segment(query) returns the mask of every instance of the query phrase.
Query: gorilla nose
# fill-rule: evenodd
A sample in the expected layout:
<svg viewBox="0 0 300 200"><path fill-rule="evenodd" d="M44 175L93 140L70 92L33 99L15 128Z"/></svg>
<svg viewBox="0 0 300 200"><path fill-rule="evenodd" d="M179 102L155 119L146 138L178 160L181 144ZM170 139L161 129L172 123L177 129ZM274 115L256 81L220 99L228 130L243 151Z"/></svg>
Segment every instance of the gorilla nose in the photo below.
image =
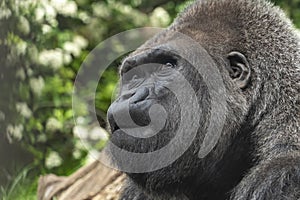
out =
<svg viewBox="0 0 300 200"><path fill-rule="evenodd" d="M114 102L110 107L108 111L108 120L110 124L111 130L113 132L121 128L135 128L141 126L146 126L150 124L151 120L149 116L149 111L150 107L154 104L153 100L147 98L150 94L149 88L145 87L138 89L135 93L131 94L124 95L118 102Z"/></svg>
<svg viewBox="0 0 300 200"><path fill-rule="evenodd" d="M149 88L144 87L139 89L131 96L130 100L130 104L131 103L135 104L144 100L149 96Z"/></svg>
<svg viewBox="0 0 300 200"><path fill-rule="evenodd" d="M149 114L149 110L152 104L153 104L152 100L147 100L147 96L148 97L150 93L149 88L144 87L139 89L138 89L134 95L130 98L129 109L130 116L131 116L133 121L138 125L141 126L145 126L149 124L151 120L150 119Z"/></svg>

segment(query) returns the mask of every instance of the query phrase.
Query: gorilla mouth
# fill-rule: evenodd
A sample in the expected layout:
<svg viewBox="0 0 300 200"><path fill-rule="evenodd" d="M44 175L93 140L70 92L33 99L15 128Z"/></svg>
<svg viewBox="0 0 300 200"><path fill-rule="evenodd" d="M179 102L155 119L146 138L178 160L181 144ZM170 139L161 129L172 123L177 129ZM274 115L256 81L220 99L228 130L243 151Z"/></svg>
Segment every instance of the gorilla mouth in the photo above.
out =
<svg viewBox="0 0 300 200"><path fill-rule="evenodd" d="M135 125L133 124L131 125L127 124L127 125L122 122L121 126L118 125L116 121L112 120L110 122L110 126L112 135L121 131L124 132L130 132L130 131L138 128L145 127L148 125L149 125L149 123L141 124L139 122L135 122L134 120Z"/></svg>

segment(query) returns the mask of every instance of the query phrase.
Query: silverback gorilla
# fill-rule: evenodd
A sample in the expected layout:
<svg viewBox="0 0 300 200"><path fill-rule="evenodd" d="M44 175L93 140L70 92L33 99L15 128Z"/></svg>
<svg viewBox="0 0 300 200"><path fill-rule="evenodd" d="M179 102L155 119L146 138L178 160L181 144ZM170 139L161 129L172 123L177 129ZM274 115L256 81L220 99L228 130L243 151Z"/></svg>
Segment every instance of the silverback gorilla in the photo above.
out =
<svg viewBox="0 0 300 200"><path fill-rule="evenodd" d="M192 111L194 116L199 116L199 127L189 148L171 164L160 169L141 173L126 172L128 176L127 183L120 200L181 200L185 199L194 200L300 200L300 61L299 38L290 21L281 10L270 3L262 0L200 0L195 2L182 12L170 27L155 36L125 59L120 69L121 79L120 94L108 111L108 119L112 133L111 142L125 151L137 153L155 152L170 142L180 121L180 107L176 98L165 86L172 75L164 69L172 68L180 72L189 82L196 93L201 112ZM194 71L202 67L201 62L193 66L188 61L173 54L181 44L172 38L174 31L188 36L208 52L220 73L225 86L227 107L225 123L217 143L207 156L200 158L198 153L203 140L210 113L210 96L202 76ZM128 102L130 116L137 125L144 126L150 123L149 108L156 103L162 105L167 112L168 118L162 130L156 135L146 138L133 137L120 130L123 126L116 122L115 114L119 112L125 102ZM146 63L159 63L159 67L144 74L126 75L129 70ZM158 78L151 84L146 84L152 75ZM188 136L192 131L186 127L184 134ZM159 50L162 45L170 51ZM131 89L126 89L125 85L130 85ZM122 162L115 158L117 164ZM168 158L156 158L162 160ZM175 45L169 46L170 42Z"/></svg>

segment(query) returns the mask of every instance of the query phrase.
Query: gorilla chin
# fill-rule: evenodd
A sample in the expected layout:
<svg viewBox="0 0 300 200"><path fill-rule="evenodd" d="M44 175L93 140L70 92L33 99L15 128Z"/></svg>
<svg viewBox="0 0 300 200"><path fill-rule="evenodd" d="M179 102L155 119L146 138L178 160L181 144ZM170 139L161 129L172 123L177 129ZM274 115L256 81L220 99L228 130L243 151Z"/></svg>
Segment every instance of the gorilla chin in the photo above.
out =
<svg viewBox="0 0 300 200"><path fill-rule="evenodd" d="M175 156L175 161L163 167L150 171L124 170L128 177L128 181L119 200L200 200L250 200L281 200L286 199L295 200L300 198L300 83L300 59L299 36L290 21L281 10L265 0L207 0L196 2L185 9L169 27L148 41L124 60L120 70L121 83L118 97L109 108L108 119L112 133L110 141L124 152L131 152L133 156L123 157L112 147L112 160L119 166L126 164L133 169L158 165ZM200 158L198 153L206 138L210 123L215 127L221 125L222 129L217 143L207 156ZM206 54L202 54L196 49L173 37L176 31L193 39L194 43L205 49ZM214 104L219 98L227 100L225 124L221 124L222 119L223 104ZM159 154L153 158L153 153L171 144L166 154ZM195 93L195 98L190 96L190 92L184 85L183 77ZM188 146L181 155L177 149L186 144ZM216 84L217 74L221 75L222 84ZM176 54L181 49L186 54L183 58ZM218 133L213 131L208 138L208 142ZM217 73L210 72L213 67L217 67ZM218 108L220 113L213 111L214 106ZM209 88L211 84L215 85L214 89ZM225 88L225 93L219 93ZM207 81L207 76L212 77ZM199 108L194 103L195 99ZM209 58L211 62L207 64Z"/></svg>

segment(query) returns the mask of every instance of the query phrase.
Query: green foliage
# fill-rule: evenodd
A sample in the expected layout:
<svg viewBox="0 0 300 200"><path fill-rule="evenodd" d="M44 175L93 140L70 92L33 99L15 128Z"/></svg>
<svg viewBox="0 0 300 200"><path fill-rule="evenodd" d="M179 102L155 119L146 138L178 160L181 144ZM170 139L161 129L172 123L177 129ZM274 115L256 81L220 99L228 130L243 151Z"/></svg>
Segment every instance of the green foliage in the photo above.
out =
<svg viewBox="0 0 300 200"><path fill-rule="evenodd" d="M74 125L72 111L72 101L71 97L76 70L72 68L72 63L82 58L81 54L87 48L88 42L86 39L74 30L59 27L59 21L60 17L68 17L74 20L78 20L76 3L72 1L60 1L62 5L59 6L51 1L2 1L1 9L9 13L1 18L1 25L9 28L1 31L2 48L7 50L4 62L5 79L3 90L10 94L9 99L5 99L1 98L1 110L4 109L4 113L14 113L14 115L8 115L5 122L7 127L7 136L11 142L19 142L29 151L35 156L35 164L44 172L48 172L56 167L68 165L70 167L78 166L82 162L81 160L86 154L86 150L82 150L82 157L73 158L72 154L75 149L73 133L72 130ZM56 152L58 162L53 165L47 161L50 155ZM9 102L9 108L4 107ZM65 6L66 9L62 10L61 7ZM16 23L16 27L11 25Z"/></svg>
<svg viewBox="0 0 300 200"><path fill-rule="evenodd" d="M35 200L37 195L36 194L37 182L37 178L33 180L28 178L29 177L30 167L25 167L24 169L17 173L12 182L6 187L0 186L0 194L1 200L14 200L18 199L23 200Z"/></svg>
<svg viewBox="0 0 300 200"><path fill-rule="evenodd" d="M300 0L273 0L273 2L274 2L285 10L287 14L293 21L296 26L296 27L300 28Z"/></svg>
<svg viewBox="0 0 300 200"><path fill-rule="evenodd" d="M61 175L66 175L71 173L83 164L89 150L103 148L107 137L104 130L96 128L96 125L90 123L87 117L88 112L86 102L78 102L74 111L72 104L73 84L78 70L89 52L100 42L112 35L133 28L147 26L153 26L166 27L171 21L183 4L178 1L171 2L163 1L159 3L139 0L125 0L121 1L113 0L96 1L92 0L43 0L39 1L31 0L5 0L0 2L0 25L6 29L0 29L1 60L2 66L1 79L3 83L0 87L1 91L5 91L0 100L0 121L6 130L6 136L12 142L18 142L27 150L33 154L35 159L34 164L42 173L55 173ZM106 112L116 87L118 79L116 67L119 63L116 61L104 74L100 80L96 95L96 108L100 124L104 127ZM90 142L90 135L93 131L102 134L100 141ZM73 112L77 113L77 118L73 119ZM83 135L86 140L78 139Z"/></svg>

